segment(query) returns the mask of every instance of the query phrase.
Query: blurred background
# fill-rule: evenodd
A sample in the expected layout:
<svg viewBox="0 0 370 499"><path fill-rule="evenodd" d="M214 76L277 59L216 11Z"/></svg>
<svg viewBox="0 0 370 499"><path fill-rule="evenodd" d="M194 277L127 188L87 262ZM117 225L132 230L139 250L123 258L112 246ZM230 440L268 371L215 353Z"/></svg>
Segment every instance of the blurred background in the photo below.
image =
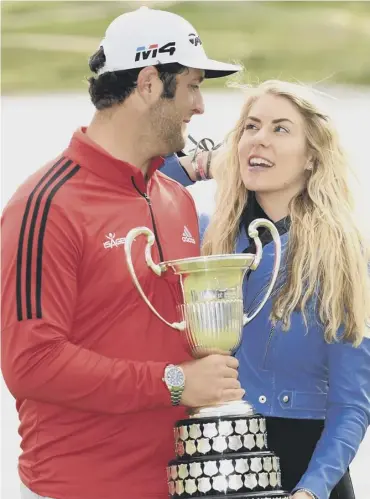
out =
<svg viewBox="0 0 370 499"><path fill-rule="evenodd" d="M210 56L225 59L237 59L244 64L252 81L269 78L290 79L313 82L325 81L330 84L370 85L370 3L365 1L256 2L210 1L147 2L75 1L2 1L2 94L65 91L82 91L86 90L87 63L88 57L97 47L109 22L118 15L139 5L152 5L182 15L195 25ZM220 86L224 84L223 80L216 79L205 86Z"/></svg>
<svg viewBox="0 0 370 499"><path fill-rule="evenodd" d="M368 148L370 124L370 1L301 1L297 2L263 1L175 1L171 2L73 1L2 1L1 64L1 126L1 204L2 208L22 181L44 163L57 155L67 144L76 127L88 124L94 111L88 96L88 58L98 47L107 26L117 15L144 5L165 9L183 16L194 25L199 33L208 56L222 60L242 62L245 67L244 82L253 83L272 78L301 82L326 93L320 96L326 109L334 118L358 180L355 187L360 214L365 223L370 221L370 199L368 195L370 162ZM208 136L219 142L237 119L243 99L241 90L227 88L227 79L208 80L202 85L206 108L205 115L194 117L188 131L197 138ZM1 440L2 463L1 498L18 499L17 457L19 453L18 420L13 399L2 381L1 388ZM370 436L369 431L351 468L357 499L370 499ZM214 186L211 182L191 188L198 207L204 212L212 206Z"/></svg>

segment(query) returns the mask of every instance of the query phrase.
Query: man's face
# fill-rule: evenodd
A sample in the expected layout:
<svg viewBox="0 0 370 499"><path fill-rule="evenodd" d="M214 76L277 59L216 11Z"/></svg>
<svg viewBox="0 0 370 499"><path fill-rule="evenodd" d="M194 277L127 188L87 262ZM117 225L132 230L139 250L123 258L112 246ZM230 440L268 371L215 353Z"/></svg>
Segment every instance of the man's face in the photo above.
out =
<svg viewBox="0 0 370 499"><path fill-rule="evenodd" d="M184 148L186 139L186 133L187 125L194 114L203 114L204 110L203 98L200 91L200 85L204 77L204 71L190 68L182 73L176 75L176 88L174 98L165 98L162 96L151 106L150 113L150 118L151 124L156 133L162 155L170 154L178 151Z"/></svg>

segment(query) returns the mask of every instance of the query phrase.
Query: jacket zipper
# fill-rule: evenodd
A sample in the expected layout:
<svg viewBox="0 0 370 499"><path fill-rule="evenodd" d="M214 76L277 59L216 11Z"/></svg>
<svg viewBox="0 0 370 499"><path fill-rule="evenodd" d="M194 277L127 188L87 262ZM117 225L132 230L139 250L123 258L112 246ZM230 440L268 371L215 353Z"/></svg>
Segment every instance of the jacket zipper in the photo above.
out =
<svg viewBox="0 0 370 499"><path fill-rule="evenodd" d="M148 205L150 213L155 237L158 247L160 259L160 262L163 262L164 260L162 248L159 240L157 228L154 217L154 213L153 213L151 200L147 194L140 191L138 187L136 185L133 176L131 179L134 187L137 192L145 199Z"/></svg>
<svg viewBox="0 0 370 499"><path fill-rule="evenodd" d="M276 325L272 325L274 326L271 326L268 340L266 346L265 353L263 361L263 368L265 367L267 355L269 350L270 345L272 338L273 335L276 327Z"/></svg>

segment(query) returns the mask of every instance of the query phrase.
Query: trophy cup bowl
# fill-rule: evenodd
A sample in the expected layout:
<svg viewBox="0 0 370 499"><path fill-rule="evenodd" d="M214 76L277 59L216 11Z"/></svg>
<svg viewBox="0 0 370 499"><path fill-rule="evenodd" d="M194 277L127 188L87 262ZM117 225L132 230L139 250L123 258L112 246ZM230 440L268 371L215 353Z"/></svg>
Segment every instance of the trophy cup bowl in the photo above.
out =
<svg viewBox="0 0 370 499"><path fill-rule="evenodd" d="M256 244L256 254L237 254L202 256L156 263L152 259L151 248L155 241L154 233L148 227L139 227L131 230L124 241L127 265L134 284L145 302L155 315L169 326L186 334L193 356L197 358L212 354L232 354L240 345L244 325L251 321L263 307L270 296L277 279L281 257L281 244L278 232L273 223L264 219L257 219L249 225L248 234ZM194 498L206 496L216 499L220 494L231 498L276 499L289 499L289 495L281 490L279 459L267 448L266 423L263 416L256 414L251 404L245 400L238 400L213 406L193 409L188 419L178 421L175 426L175 448L176 458L169 463L167 470L170 498ZM147 237L145 259L148 267L160 277L169 271L179 276L183 299L178 305L180 321L171 323L162 317L147 298L137 278L132 260L131 250L134 239L143 235ZM256 270L262 258L262 244L258 236L258 229L262 226L271 232L275 247L275 260L270 282L261 301L250 316L243 312L243 283L246 272Z"/></svg>
<svg viewBox="0 0 370 499"><path fill-rule="evenodd" d="M130 230L125 241L125 251L128 268L134 283L141 296L153 313L168 325L185 333L194 358L216 353L231 354L239 347L241 341L243 326L252 320L264 306L271 293L276 281L279 270L281 257L281 244L279 234L273 223L264 219L257 219L249 225L248 233L256 244L256 254L235 254L202 256L157 263L152 260L151 248L155 241L155 237L152 231L146 227L140 227ZM144 256L148 267L159 276L171 271L180 277L183 299L183 303L178 305L181 322L170 323L163 318L152 305L145 294L137 278L132 261L131 250L134 239L143 234L148 238ZM272 276L264 297L251 316L243 313L243 282L246 272L256 270L262 258L262 244L258 236L258 227L265 227L271 232L275 246L275 258ZM253 408L246 400L232 402L212 407L204 407L192 412L192 417L204 417L226 414L253 414Z"/></svg>

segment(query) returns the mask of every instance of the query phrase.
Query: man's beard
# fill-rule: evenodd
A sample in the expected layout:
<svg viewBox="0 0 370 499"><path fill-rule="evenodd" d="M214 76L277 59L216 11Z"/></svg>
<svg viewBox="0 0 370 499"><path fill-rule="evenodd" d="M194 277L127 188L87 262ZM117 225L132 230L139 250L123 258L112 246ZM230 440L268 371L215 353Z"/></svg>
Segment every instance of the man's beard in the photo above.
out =
<svg viewBox="0 0 370 499"><path fill-rule="evenodd" d="M161 149L158 154L165 155L174 153L183 149L185 145L185 140L182 127L183 123L182 118L177 111L172 100L164 99L159 99L155 105L151 108L149 118L151 127L153 131L153 139L156 135L158 149Z"/></svg>

